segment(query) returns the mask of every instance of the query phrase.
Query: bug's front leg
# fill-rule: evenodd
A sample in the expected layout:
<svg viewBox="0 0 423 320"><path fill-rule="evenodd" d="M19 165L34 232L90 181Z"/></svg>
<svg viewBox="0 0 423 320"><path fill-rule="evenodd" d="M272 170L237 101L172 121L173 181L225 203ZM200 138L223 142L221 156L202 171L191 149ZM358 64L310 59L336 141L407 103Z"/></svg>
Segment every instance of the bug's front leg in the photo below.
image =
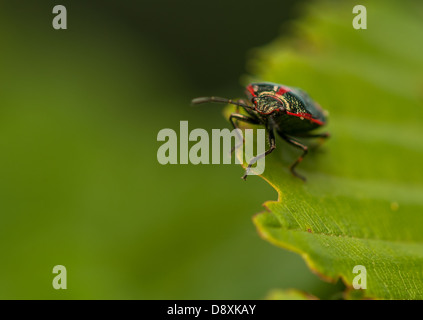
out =
<svg viewBox="0 0 423 320"><path fill-rule="evenodd" d="M273 129L269 129L271 130L268 130L268 138L269 144L270 146L268 150L267 150L263 153L251 159L242 178L244 180L246 180L247 177L249 172L251 169L252 165L258 161L260 159L270 154L276 147L276 142L274 133Z"/></svg>
<svg viewBox="0 0 423 320"><path fill-rule="evenodd" d="M239 129L239 128L236 122L235 123L236 120L252 124L259 124L259 123L258 119L253 118L242 114L236 113L232 113L229 118L229 120L231 123L234 129ZM231 155L233 154L234 150L241 146L244 142L244 138L242 137L238 137L243 141L239 144L232 147L231 151Z"/></svg>
<svg viewBox="0 0 423 320"><path fill-rule="evenodd" d="M291 165L290 170L294 176L295 176L303 180L304 181L306 181L306 178L303 176L297 173L295 169L297 165L301 162L302 162L303 158L308 154L308 147L305 145L287 136L283 135L281 135L282 138L289 143L294 146L303 150L303 154Z"/></svg>

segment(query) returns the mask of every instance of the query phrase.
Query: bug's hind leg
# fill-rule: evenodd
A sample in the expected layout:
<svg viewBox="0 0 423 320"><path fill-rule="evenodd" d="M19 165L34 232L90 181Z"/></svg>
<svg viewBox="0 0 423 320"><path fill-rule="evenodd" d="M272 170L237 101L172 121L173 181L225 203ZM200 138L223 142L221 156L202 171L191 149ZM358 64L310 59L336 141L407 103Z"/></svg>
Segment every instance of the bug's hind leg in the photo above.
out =
<svg viewBox="0 0 423 320"><path fill-rule="evenodd" d="M246 169L244 174L241 178L245 181L247 177L249 172L251 169L252 165L258 161L260 159L268 155L276 148L276 144L275 137L273 130L269 130L269 135L268 137L270 148L263 153L251 159Z"/></svg>
<svg viewBox="0 0 423 320"><path fill-rule="evenodd" d="M326 139L330 138L330 133L328 132L324 132L322 133L297 133L296 132L295 137L302 138L320 138L320 140L318 142L314 143L309 146L309 150L312 150L320 148L320 147L324 142Z"/></svg>
<svg viewBox="0 0 423 320"><path fill-rule="evenodd" d="M319 133L315 134L311 133L298 133L294 135L298 137L311 138L322 138L326 139L330 137L330 133L329 132L325 132L323 133Z"/></svg>
<svg viewBox="0 0 423 320"><path fill-rule="evenodd" d="M236 113L232 113L229 118L229 120L231 123L234 129L239 129L239 128L236 121L240 121L252 124L259 124L259 123L258 119L253 118L242 114ZM240 147L244 143L244 139L243 137L239 137L242 142L241 142L237 145L231 148L231 156L235 150L236 149Z"/></svg>
<svg viewBox="0 0 423 320"><path fill-rule="evenodd" d="M297 173L295 169L297 165L301 162L302 162L303 158L308 154L308 147L301 143L287 136L283 135L282 138L289 143L294 146L298 148L303 150L303 154L291 165L290 170L294 176L295 176L303 180L304 181L306 181L306 178L303 176Z"/></svg>

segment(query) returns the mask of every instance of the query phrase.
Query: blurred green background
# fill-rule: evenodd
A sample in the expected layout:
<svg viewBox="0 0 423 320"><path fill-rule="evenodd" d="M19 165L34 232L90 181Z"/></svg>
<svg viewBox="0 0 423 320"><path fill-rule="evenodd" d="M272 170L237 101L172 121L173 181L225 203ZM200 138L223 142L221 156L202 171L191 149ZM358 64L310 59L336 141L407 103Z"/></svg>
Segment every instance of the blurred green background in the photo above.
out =
<svg viewBox="0 0 423 320"><path fill-rule="evenodd" d="M239 97L244 93L239 79L245 73L249 50L267 43L279 35L290 32L285 23L302 15L300 7L305 1L261 1L259 7L256 1L98 1L4 1L0 2L0 148L0 239L0 299L261 299L274 288L298 288L322 297L330 297L340 287L325 283L310 272L300 257L272 246L259 237L250 218L261 210L263 201L276 199L276 192L262 179L252 176L246 183L240 179L242 168L236 165L160 165L157 161L157 133L164 128L179 129L179 121L188 119L190 128L230 128L219 106L190 107L190 100L195 96L212 95ZM68 30L54 30L52 9L57 4L65 5L68 13ZM68 273L68 290L54 290L52 286L54 265L65 265Z"/></svg>

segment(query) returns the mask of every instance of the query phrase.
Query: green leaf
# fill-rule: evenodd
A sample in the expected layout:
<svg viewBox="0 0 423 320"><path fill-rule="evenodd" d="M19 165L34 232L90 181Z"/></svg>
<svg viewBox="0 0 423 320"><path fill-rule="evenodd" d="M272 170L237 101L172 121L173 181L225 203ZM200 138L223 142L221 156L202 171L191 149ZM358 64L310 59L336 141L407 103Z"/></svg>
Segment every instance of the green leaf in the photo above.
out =
<svg viewBox="0 0 423 320"><path fill-rule="evenodd" d="M415 2L372 1L366 5L368 15L367 30L355 30L352 25L354 2L321 2L308 8L306 17L292 25L296 36L289 39L281 38L255 52L255 56L250 65L255 80L265 80L303 88L330 113L327 129L332 137L319 148L312 151L296 169L309 179L304 183L290 174L289 165L302 153L278 139L276 151L266 158L266 169L262 177L277 190L280 199L265 203L266 211L255 216L254 221L261 236L273 244L300 254L312 270L323 278L334 282L341 277L350 291L356 273L352 273L355 265L365 266L367 273L367 287L363 292L364 297L394 299L423 299L423 126L423 43L420 33L423 29L423 6Z"/></svg>
<svg viewBox="0 0 423 320"><path fill-rule="evenodd" d="M267 300L317 300L317 298L311 295L306 293L299 290L293 289L281 290L283 289L277 289L270 291L266 297Z"/></svg>

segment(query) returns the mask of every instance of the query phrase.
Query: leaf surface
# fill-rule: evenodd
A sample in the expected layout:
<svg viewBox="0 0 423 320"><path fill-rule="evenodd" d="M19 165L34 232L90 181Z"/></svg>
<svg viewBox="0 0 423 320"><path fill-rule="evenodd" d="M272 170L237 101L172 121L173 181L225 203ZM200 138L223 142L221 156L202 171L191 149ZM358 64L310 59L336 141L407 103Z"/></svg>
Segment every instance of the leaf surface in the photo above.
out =
<svg viewBox="0 0 423 320"><path fill-rule="evenodd" d="M277 148L266 160L266 169L262 177L277 190L280 199L265 203L267 210L255 216L254 221L261 236L273 244L300 254L312 270L327 280L334 281L341 278L350 289L357 274L352 269L359 264L367 270L367 287L364 291L364 297L395 299L423 299L423 107L423 43L420 33L423 29L423 5L411 2L397 3L386 1L376 1L366 4L368 17L367 30L355 30L352 25L354 2L320 2L309 7L304 18L293 24L296 36L291 38L281 38L255 52L249 68L255 76L247 81L263 80L303 88L325 109L329 111L329 123L325 129L331 133L331 138L318 148L314 148L297 168L298 172L306 176L308 181L304 183L290 174L289 166L302 152L288 145L281 139L277 139ZM317 141L303 140L309 146Z"/></svg>

